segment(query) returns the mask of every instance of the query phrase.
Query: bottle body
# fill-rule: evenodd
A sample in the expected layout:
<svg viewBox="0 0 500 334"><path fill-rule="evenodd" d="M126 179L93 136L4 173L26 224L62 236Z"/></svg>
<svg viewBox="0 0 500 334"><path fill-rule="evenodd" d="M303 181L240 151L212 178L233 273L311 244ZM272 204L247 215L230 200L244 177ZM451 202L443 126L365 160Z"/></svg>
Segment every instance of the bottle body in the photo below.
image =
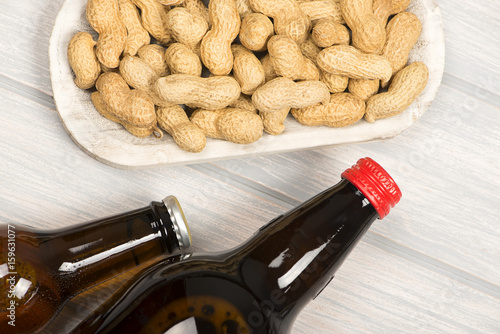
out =
<svg viewBox="0 0 500 334"><path fill-rule="evenodd" d="M73 333L121 333L126 330L136 333L198 334L219 333L231 334L250 333L288 333L298 313L311 300L316 297L329 282L340 265L378 215L365 196L348 181L343 181L285 214L273 219L244 244L232 250L218 254L194 254L169 264L160 263L140 273L75 329Z"/></svg>
<svg viewBox="0 0 500 334"><path fill-rule="evenodd" d="M163 202L152 202L148 207L62 229L52 230L39 230L20 225L0 225L0 278L3 284L0 285L0 332L31 333L38 331L56 314L67 300L78 293L155 257L172 252L180 246L167 209Z"/></svg>

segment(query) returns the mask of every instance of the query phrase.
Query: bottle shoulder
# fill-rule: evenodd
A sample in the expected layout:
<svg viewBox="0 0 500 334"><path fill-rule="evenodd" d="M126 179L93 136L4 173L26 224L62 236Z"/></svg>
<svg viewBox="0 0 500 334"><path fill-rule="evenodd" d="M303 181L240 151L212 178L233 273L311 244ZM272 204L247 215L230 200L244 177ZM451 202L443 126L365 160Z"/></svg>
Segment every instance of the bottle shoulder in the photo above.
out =
<svg viewBox="0 0 500 334"><path fill-rule="evenodd" d="M232 265L230 256L223 254L214 258L213 253L208 257L198 254L181 261L160 265L145 272L131 285L122 290L115 298L115 304L105 314L101 327L97 332L109 332L108 324L113 324L112 333L119 333L123 331L146 333L183 333L187 334L210 333L269 333L267 329L275 315L258 295L246 285L236 267Z"/></svg>

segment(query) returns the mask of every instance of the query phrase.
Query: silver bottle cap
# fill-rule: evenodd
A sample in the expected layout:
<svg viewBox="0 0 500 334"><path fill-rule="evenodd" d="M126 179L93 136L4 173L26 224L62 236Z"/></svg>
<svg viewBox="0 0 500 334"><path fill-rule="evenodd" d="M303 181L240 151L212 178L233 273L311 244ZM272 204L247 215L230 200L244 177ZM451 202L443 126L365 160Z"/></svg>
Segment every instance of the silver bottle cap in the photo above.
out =
<svg viewBox="0 0 500 334"><path fill-rule="evenodd" d="M167 209L173 224L174 229L177 238L179 242L179 248L183 249L188 248L191 244L191 236L189 227L183 211L176 197L172 196L167 196L163 201Z"/></svg>

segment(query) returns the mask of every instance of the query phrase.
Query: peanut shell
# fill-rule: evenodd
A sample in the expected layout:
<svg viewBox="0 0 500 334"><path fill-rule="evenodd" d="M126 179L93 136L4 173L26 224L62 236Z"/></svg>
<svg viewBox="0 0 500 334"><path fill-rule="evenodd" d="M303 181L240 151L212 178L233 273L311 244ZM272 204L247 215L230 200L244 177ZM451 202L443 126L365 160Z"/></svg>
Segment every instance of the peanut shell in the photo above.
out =
<svg viewBox="0 0 500 334"><path fill-rule="evenodd" d="M374 14L380 21L384 27L387 25L388 20L391 15L397 14L407 9L411 1L412 0L373 0L373 10Z"/></svg>
<svg viewBox="0 0 500 334"><path fill-rule="evenodd" d="M298 44L294 42L291 38L281 35L276 35L271 37L268 43L268 50L270 58L277 75L289 78L293 80L319 80L319 71L315 64L309 59L303 55Z"/></svg>
<svg viewBox="0 0 500 334"><path fill-rule="evenodd" d="M385 82L389 81L392 75L392 66L386 57L373 54L366 54L351 46L343 45L337 45L321 50L317 57L317 63L319 68L327 72L339 75L343 75L355 79L380 79Z"/></svg>
<svg viewBox="0 0 500 334"><path fill-rule="evenodd" d="M156 0L131 0L141 11L141 19L143 26L160 44L167 45L171 42L172 39L170 30L167 23L167 15L169 7L161 4Z"/></svg>
<svg viewBox="0 0 500 334"><path fill-rule="evenodd" d="M93 92L91 95L91 99L97 111L103 116L114 122L121 124L126 130L135 136L142 138L147 137L154 133L156 133L155 137L160 138L163 136L163 133L154 126L150 127L141 127L133 126L122 120L118 118L111 112L109 110L105 104L104 100L99 92Z"/></svg>
<svg viewBox="0 0 500 334"><path fill-rule="evenodd" d="M314 25L318 20L327 18L335 21L341 24L345 23L341 10L340 5L340 0L308 0L304 1L299 1L299 6L302 12L306 14Z"/></svg>
<svg viewBox="0 0 500 334"><path fill-rule="evenodd" d="M331 93L337 93L345 91L348 85L349 79L348 77L334 74L326 72L319 68L319 80L325 84ZM308 58L313 61L313 63L317 65L317 57L321 49L314 43L310 37L303 41L299 46L304 56Z"/></svg>
<svg viewBox="0 0 500 334"><path fill-rule="evenodd" d="M234 77L240 85L243 94L251 95L258 87L265 83L265 74L263 66L257 57L250 51L243 46L238 44L233 44L231 48L234 57L233 72Z"/></svg>
<svg viewBox="0 0 500 334"><path fill-rule="evenodd" d="M288 107L293 108L301 108L316 104L320 102L324 104L329 102L330 94L325 84L319 81L308 81L294 82L293 80L283 77L278 77L268 82L256 90L252 97L252 102L257 109L261 112L275 112L284 109Z"/></svg>
<svg viewBox="0 0 500 334"><path fill-rule="evenodd" d="M272 135L278 135L282 133L285 129L284 123L290 111L291 107L287 107L280 110L273 112L258 112L263 121L264 131Z"/></svg>
<svg viewBox="0 0 500 334"><path fill-rule="evenodd" d="M338 93L336 94L332 94L329 103L322 105L320 104L298 109L292 109L291 112L295 119L300 123L304 125L315 126L344 127L355 123L361 119L365 112L365 102L349 93Z"/></svg>
<svg viewBox="0 0 500 334"><path fill-rule="evenodd" d="M161 107L156 110L157 118L159 126L172 136L177 145L182 149L189 152L197 153L202 151L206 145L206 138L202 130L191 122L183 109L178 105L173 105L168 107Z"/></svg>
<svg viewBox="0 0 500 334"><path fill-rule="evenodd" d="M380 85L380 80L376 79L372 80L358 79L350 79L348 86L349 92L363 101L367 101L370 97L374 95L379 91Z"/></svg>
<svg viewBox="0 0 500 334"><path fill-rule="evenodd" d="M265 15L273 18L276 34L288 36L297 43L304 41L310 28L310 21L306 14L305 15L295 0L267 1L269 0L249 0L251 8L256 12L259 12Z"/></svg>
<svg viewBox="0 0 500 334"><path fill-rule="evenodd" d="M391 19L386 29L387 33L387 40L382 53L390 62L393 70L393 75L400 71L407 63L409 54L419 37L421 32L422 26L421 22L415 14L408 12L401 12Z"/></svg>
<svg viewBox="0 0 500 334"><path fill-rule="evenodd" d="M150 44L144 46L139 49L137 55L149 65L160 77L168 75L169 73L168 65L167 65L165 57L165 49L161 46L157 44Z"/></svg>
<svg viewBox="0 0 500 334"><path fill-rule="evenodd" d="M200 49L202 62L210 71L214 75L226 75L231 72L233 65L233 55L231 51L231 44L238 34L240 29L241 21L234 0L212 0L209 4L209 13L212 24L211 30L206 34L201 43Z"/></svg>
<svg viewBox="0 0 500 334"><path fill-rule="evenodd" d="M196 108L208 109L212 110L224 108L237 100L241 93L241 89L238 83L233 77L225 76L215 76L207 78L202 78L197 76L185 74L174 74L169 76L161 78L155 83L154 88L158 96L165 102L175 104L187 104Z"/></svg>
<svg viewBox="0 0 500 334"><path fill-rule="evenodd" d="M86 14L87 20L92 27L99 35L96 47L96 55L100 62L109 68L115 68L119 66L120 60L120 56L124 49L127 36L127 31L125 26L120 19L119 7L118 0L87 0Z"/></svg>
<svg viewBox="0 0 500 334"><path fill-rule="evenodd" d="M69 63L75 74L75 78L74 81L77 86L82 89L88 89L94 86L101 72L101 67L94 50L96 43L88 32L77 32L71 39L68 46L68 51L67 51Z"/></svg>
<svg viewBox="0 0 500 334"><path fill-rule="evenodd" d="M267 43L270 37L274 35L274 27L272 22L268 17L261 13L251 13L242 20L239 37L240 43L250 50L255 51L263 51L267 50Z"/></svg>
<svg viewBox="0 0 500 334"><path fill-rule="evenodd" d="M379 54L384 46L386 38L385 26L382 23L373 13L372 0L340 0L340 5L344 19L352 32L352 45L362 51L362 52L369 53Z"/></svg>
<svg viewBox="0 0 500 334"><path fill-rule="evenodd" d="M350 37L348 29L343 25L330 19L320 19L315 25L312 31L311 37L316 45L323 48L338 44L349 45Z"/></svg>
<svg viewBox="0 0 500 334"><path fill-rule="evenodd" d="M204 37L209 27L207 22L201 15L191 12L187 9L182 7L177 7L170 10L167 15L167 23L174 39L179 42L187 46L196 53L199 53L200 45L201 41Z"/></svg>
<svg viewBox="0 0 500 334"><path fill-rule="evenodd" d="M408 108L420 94L424 89L427 83L429 74L427 66L421 62L414 62L397 73L389 87L388 92L375 95L368 100L365 117L368 122L373 122L377 119L390 117L399 114Z"/></svg>
<svg viewBox="0 0 500 334"><path fill-rule="evenodd" d="M96 83L96 88L101 94L109 111L117 118L133 126L142 127L151 127L156 125L156 115L153 101L147 92L140 90L131 90L123 78L119 74L112 72L101 74Z"/></svg>
<svg viewBox="0 0 500 334"><path fill-rule="evenodd" d="M201 128L207 137L221 139L240 144L249 144L254 142L261 138L263 133L263 126L261 118L256 114L248 110L235 108L224 108L226 109L210 110L198 109L194 111L191 117L191 122Z"/></svg>
<svg viewBox="0 0 500 334"><path fill-rule="evenodd" d="M127 30L127 37L125 43L124 50L124 54L132 55L132 56L136 55L138 51L141 47L150 44L150 36L148 32L142 25L139 12L136 6L132 2L131 0L119 0L120 17L125 26Z"/></svg>
<svg viewBox="0 0 500 334"><path fill-rule="evenodd" d="M172 43L168 48L165 53L166 65L167 63L172 74L186 74L198 76L201 76L202 72L202 66L201 61L198 55L193 52L190 48L183 44L179 43Z"/></svg>

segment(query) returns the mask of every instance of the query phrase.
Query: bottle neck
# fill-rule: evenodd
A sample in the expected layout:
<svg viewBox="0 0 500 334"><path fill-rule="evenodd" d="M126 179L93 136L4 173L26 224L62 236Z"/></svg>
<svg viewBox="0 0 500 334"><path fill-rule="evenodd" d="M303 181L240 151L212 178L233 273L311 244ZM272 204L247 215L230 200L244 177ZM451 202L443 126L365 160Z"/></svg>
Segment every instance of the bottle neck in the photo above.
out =
<svg viewBox="0 0 500 334"><path fill-rule="evenodd" d="M166 253L171 253L180 246L165 204L158 202L152 202L148 207L66 228L58 230L37 233L41 253L50 256L50 271L55 281L57 281L64 294L74 294L141 264L148 260Z"/></svg>
<svg viewBox="0 0 500 334"><path fill-rule="evenodd" d="M241 267L244 279L252 277L245 282L260 298L264 310L286 314L299 311L308 302L317 296L333 277L336 271L378 215L373 207L358 189L346 180L342 180L340 183L321 193L289 212L272 220L244 245L242 251L248 253L244 258ZM287 315L287 319L293 318Z"/></svg>

